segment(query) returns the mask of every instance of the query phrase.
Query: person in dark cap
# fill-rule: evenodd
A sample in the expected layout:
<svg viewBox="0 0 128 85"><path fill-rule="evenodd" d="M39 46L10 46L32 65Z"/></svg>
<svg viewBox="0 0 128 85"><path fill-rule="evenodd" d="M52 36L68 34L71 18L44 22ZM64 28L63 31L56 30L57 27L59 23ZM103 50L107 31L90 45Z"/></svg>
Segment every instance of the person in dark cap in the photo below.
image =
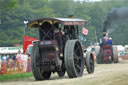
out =
<svg viewBox="0 0 128 85"><path fill-rule="evenodd" d="M60 28L59 29L59 25L60 24L56 23L54 25L55 29L54 30L55 35L55 39L56 39L59 46L60 53L60 57L63 57L63 48L62 35L63 35Z"/></svg>

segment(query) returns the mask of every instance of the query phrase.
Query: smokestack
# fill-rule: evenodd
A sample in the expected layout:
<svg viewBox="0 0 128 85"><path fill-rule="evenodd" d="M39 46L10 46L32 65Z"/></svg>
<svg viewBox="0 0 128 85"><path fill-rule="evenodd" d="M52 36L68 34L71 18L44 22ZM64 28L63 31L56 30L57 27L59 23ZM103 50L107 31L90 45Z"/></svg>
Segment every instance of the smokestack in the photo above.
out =
<svg viewBox="0 0 128 85"><path fill-rule="evenodd" d="M68 15L68 18L74 18L76 16L72 15Z"/></svg>
<svg viewBox="0 0 128 85"><path fill-rule="evenodd" d="M123 21L128 19L128 7L122 7L118 8L114 8L110 11L106 13L103 21L103 34L106 34L108 32L106 31L113 28L110 28L110 27L112 23L116 23L117 24L123 20Z"/></svg>

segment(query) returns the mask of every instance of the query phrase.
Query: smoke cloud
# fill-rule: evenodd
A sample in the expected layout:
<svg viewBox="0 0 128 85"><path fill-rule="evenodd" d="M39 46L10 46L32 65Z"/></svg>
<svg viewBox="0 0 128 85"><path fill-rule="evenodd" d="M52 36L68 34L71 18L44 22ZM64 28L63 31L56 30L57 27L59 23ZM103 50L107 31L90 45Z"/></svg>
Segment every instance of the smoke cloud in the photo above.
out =
<svg viewBox="0 0 128 85"><path fill-rule="evenodd" d="M111 30L112 32L113 30L113 29L111 25L113 24L111 23L116 23L117 24L124 23L122 22L128 19L128 7L121 7L119 8L114 8L110 11L106 13L104 18L103 25L103 32L107 32Z"/></svg>

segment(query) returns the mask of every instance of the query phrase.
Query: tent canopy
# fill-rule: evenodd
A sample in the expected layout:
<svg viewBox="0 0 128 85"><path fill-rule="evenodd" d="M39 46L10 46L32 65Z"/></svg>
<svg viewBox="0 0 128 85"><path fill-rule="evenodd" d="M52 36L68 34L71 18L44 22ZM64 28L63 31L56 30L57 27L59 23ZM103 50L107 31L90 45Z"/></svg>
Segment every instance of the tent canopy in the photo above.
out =
<svg viewBox="0 0 128 85"><path fill-rule="evenodd" d="M17 54L20 49L22 53L23 51L22 47L0 47L0 54Z"/></svg>

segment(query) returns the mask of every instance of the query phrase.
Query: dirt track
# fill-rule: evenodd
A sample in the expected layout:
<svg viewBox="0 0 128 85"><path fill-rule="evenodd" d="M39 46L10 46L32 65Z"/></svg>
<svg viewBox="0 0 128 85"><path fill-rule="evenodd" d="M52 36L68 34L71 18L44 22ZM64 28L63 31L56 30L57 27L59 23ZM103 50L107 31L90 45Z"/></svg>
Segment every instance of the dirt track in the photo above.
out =
<svg viewBox="0 0 128 85"><path fill-rule="evenodd" d="M122 62L121 60L121 63L115 64L108 64L96 65L95 72L92 74L88 74L85 69L84 74L83 76L79 78L69 79L67 75L65 77L61 78L60 78L55 74L53 74L50 80L40 81L35 81L33 77L17 80L10 81L4 82L3 81L0 85L128 85L128 61L124 61Z"/></svg>

